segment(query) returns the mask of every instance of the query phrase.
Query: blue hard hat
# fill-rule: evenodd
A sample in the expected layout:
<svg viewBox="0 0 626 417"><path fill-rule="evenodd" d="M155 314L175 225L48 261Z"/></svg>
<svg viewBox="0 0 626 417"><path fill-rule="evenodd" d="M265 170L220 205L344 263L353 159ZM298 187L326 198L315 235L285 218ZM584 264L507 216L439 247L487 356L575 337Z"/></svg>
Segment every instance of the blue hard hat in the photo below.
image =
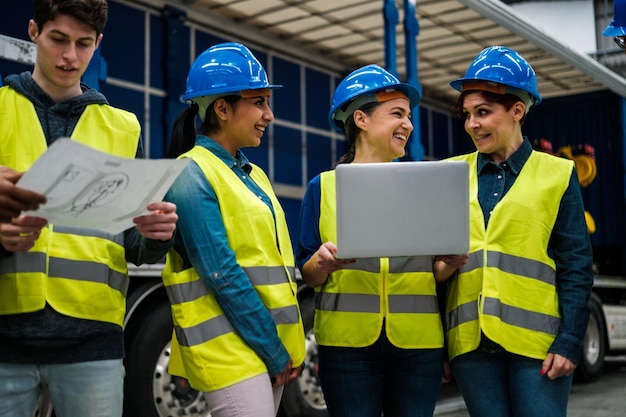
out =
<svg viewBox="0 0 626 417"><path fill-rule="evenodd" d="M259 61L246 46L235 42L227 42L212 46L199 55L191 66L186 82L186 90L182 98L187 100L205 96L215 96L232 94L237 95L240 91L282 87L278 85L271 85L268 80L267 73Z"/></svg>
<svg viewBox="0 0 626 417"><path fill-rule="evenodd" d="M605 36L613 37L620 36L626 36L626 0L615 0L613 5L614 9L614 15L612 20L610 24L606 27L602 33Z"/></svg>
<svg viewBox="0 0 626 417"><path fill-rule="evenodd" d="M520 55L515 51L509 48L501 46L491 46L480 52L469 66L464 77L454 80L449 84L456 90L462 92L464 83L471 81L484 81L498 85L504 86L502 93L512 94L521 98L527 105L527 111L530 106L539 104L542 100L538 90L536 74L530 64Z"/></svg>
<svg viewBox="0 0 626 417"><path fill-rule="evenodd" d="M348 105L360 97L367 96L364 101L360 102L359 107L369 102L374 102L378 101L375 95L376 92L397 90L403 93L408 97L411 107L417 106L421 99L421 89L412 85L400 82L397 78L385 69L375 64L370 64L355 70L340 82L333 95L331 107L328 117L330 125L336 130L340 132L344 132L344 124L346 119L356 108L350 112L346 112Z"/></svg>

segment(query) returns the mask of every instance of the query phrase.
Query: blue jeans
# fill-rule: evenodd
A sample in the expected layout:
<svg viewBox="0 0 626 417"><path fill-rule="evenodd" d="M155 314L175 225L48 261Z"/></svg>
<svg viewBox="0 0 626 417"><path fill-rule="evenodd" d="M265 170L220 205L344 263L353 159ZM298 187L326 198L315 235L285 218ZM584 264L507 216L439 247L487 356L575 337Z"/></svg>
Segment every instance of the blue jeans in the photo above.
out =
<svg viewBox="0 0 626 417"><path fill-rule="evenodd" d="M443 349L400 349L390 343L383 331L380 337L373 345L362 348L351 348L319 346L319 377L330 417L380 417L383 412L385 417L432 417L441 385L443 365Z"/></svg>
<svg viewBox="0 0 626 417"><path fill-rule="evenodd" d="M31 417L36 409L43 385L48 386L56 417L122 417L124 367L121 359L65 364L39 365L31 365L0 363L0 417Z"/></svg>
<svg viewBox="0 0 626 417"><path fill-rule="evenodd" d="M465 400L470 416L475 417L566 417L567 407L572 380L572 375L551 380L545 375L540 375L542 361L513 354L503 351L488 351L479 349L456 357L451 362L452 371Z"/></svg>

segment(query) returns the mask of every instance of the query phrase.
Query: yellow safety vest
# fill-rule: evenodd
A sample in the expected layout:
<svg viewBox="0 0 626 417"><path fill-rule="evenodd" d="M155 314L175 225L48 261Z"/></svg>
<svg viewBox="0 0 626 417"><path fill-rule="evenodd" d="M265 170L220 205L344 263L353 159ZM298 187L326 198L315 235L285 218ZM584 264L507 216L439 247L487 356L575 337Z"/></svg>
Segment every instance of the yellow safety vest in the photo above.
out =
<svg viewBox="0 0 626 417"><path fill-rule="evenodd" d="M487 229L478 199L477 153L450 158L469 162L470 173L470 259L449 282L446 312L449 353L450 358L475 350L479 345L481 332L510 352L531 358L544 359L558 331L560 321L555 262L548 255L547 248L562 198L568 187L573 167L572 161L533 151L512 187L492 211Z"/></svg>
<svg viewBox="0 0 626 417"><path fill-rule="evenodd" d="M33 247L29 252L18 252L0 260L0 315L34 312L43 309L47 303L57 311L68 316L84 319L109 322L122 326L125 312L125 297L128 285L128 276L124 248L123 235L113 235L97 231L47 225ZM45 137L33 105L27 98L6 85L0 91L0 164L22 171L26 171L47 148ZM105 105L88 105L71 135L72 139L106 152L119 156L133 158L136 153L140 132L139 123L133 114Z"/></svg>
<svg viewBox="0 0 626 417"><path fill-rule="evenodd" d="M436 285L432 271L432 257L398 257L394 258L372 258L360 259L329 275L326 283L315 288L316 307L314 324L316 340L321 345L349 347L364 347L373 344L380 335L384 318L386 335L395 346L408 349L427 348L439 348L443 346L443 330L436 295ZM319 227L321 240L336 242L336 212L335 171L328 171L320 174L321 194Z"/></svg>
<svg viewBox="0 0 626 417"><path fill-rule="evenodd" d="M275 321L278 334L291 357L294 368L303 363L305 354L304 329L297 302L297 285L293 280L295 269L295 262L284 213L272 189L270 181L259 167L253 165L250 176L271 199L275 215L275 219L267 205L251 192L232 170L210 151L199 145L180 157L190 157L198 164L214 189L218 199L230 247L235 254L237 260ZM217 390L267 372L267 367L261 359L237 334L213 295L194 268L183 270L180 255L171 248L163 273L163 278L171 305L174 329L169 370L170 374L186 377L193 388L205 392Z"/></svg>

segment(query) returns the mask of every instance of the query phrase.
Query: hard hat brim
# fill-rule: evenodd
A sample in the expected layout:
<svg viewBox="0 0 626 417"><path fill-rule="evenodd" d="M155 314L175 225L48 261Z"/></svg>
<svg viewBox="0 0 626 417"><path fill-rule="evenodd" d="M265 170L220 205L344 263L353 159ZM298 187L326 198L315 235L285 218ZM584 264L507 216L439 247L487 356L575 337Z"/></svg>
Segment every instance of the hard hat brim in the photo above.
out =
<svg viewBox="0 0 626 417"><path fill-rule="evenodd" d="M617 26L614 26L614 22L613 22L607 26L602 33L603 36L611 37L622 36L626 36L626 28Z"/></svg>
<svg viewBox="0 0 626 417"><path fill-rule="evenodd" d="M211 95L217 95L221 96L232 95L240 95L240 91L250 91L240 89L232 90L232 88L224 88L223 90L215 89L197 92L193 92L187 93L182 96L182 99L186 101L191 99ZM284 85L269 85L256 89L271 89L282 88ZM249 90L254 90L253 88Z"/></svg>

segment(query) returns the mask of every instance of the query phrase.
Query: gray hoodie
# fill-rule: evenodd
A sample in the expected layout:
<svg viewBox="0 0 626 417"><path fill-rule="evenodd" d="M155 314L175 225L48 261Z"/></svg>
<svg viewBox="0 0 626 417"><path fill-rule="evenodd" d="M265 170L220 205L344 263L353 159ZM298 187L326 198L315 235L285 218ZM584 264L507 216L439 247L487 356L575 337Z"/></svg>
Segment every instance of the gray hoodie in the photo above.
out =
<svg viewBox="0 0 626 417"><path fill-rule="evenodd" d="M69 363L122 358L124 354L123 331L119 326L110 323L79 319L62 315L48 305L44 309L36 312L13 315L0 315L0 357L2 362L29 364L44 364ZM109 104L101 93L82 84L83 94L56 104L33 80L30 72L25 72L18 75L10 75L4 80L6 84L29 99L34 105L40 122L49 145L60 137L69 137L86 106L90 104ZM171 245L171 241L163 242L143 238L134 227L124 233L126 253L126 260L136 264L157 262L163 257ZM142 157L141 144L137 151L137 156ZM0 256L11 256L11 253L3 252Z"/></svg>

